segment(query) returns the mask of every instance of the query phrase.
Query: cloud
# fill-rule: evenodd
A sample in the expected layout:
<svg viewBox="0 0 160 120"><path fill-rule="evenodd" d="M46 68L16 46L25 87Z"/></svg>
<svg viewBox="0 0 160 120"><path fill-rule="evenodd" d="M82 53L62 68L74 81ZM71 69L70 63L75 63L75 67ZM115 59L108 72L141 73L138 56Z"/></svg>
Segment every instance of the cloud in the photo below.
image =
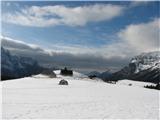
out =
<svg viewBox="0 0 160 120"><path fill-rule="evenodd" d="M77 26L83 26L90 22L98 22L106 20L107 21L112 19L122 14L124 9L125 8L119 5L105 4L96 4L92 5L84 6L71 7L67 7L62 5L48 6L41 6L43 7L37 6L33 6L23 9L20 11L19 12L17 11L14 13L6 13L2 14L4 23L5 22L26 26L45 27L58 25Z"/></svg>
<svg viewBox="0 0 160 120"><path fill-rule="evenodd" d="M150 2L152 1L146 1L138 0L134 0L136 1L132 1L130 5L131 9L133 7L137 7L142 5L146 5Z"/></svg>
<svg viewBox="0 0 160 120"><path fill-rule="evenodd" d="M154 19L146 23L134 24L132 24L127 26L123 29L121 29L118 33L114 34L116 41L116 42L108 44L105 44L99 47L87 46L77 45L55 44L53 44L52 49L43 49L43 47L30 44L9 38L5 37L2 38L1 41L2 46L9 50L14 54L18 55L31 57L38 60L40 63L46 66L53 66L62 67L66 66L70 67L74 69L83 70L95 70L104 71L108 69L108 68L115 69L119 69L128 64L129 60L134 56L139 54L143 52L147 52L152 51L159 50L159 31L160 19Z"/></svg>
<svg viewBox="0 0 160 120"><path fill-rule="evenodd" d="M32 50L43 51L39 46L32 44L28 44L24 42L17 40L6 37L1 36L1 44L9 49L14 49L26 51L24 50Z"/></svg>
<svg viewBox="0 0 160 120"><path fill-rule="evenodd" d="M110 68L116 70L121 68L121 65L124 65L128 59L121 57L116 56L112 57L106 57L101 55L103 54L99 54L96 52L101 52L97 50L98 48L94 51L94 49L90 50L86 48L84 48L84 51L82 46L78 46L80 47L76 49L76 45L75 47L69 46L71 47L57 46L57 48L55 49L49 50L43 49L42 47L33 45L6 37L3 37L1 40L2 47L6 48L6 49L10 50L13 55L25 56L26 57L31 57L35 59L42 65L52 67L50 66L62 67L66 66L74 69L86 71L89 70L93 70L104 71L109 69L107 68ZM62 50L56 49L62 47ZM73 52L69 51L71 50L75 51ZM83 52L78 52L78 51L82 51Z"/></svg>
<svg viewBox="0 0 160 120"><path fill-rule="evenodd" d="M118 34L119 37L122 41L123 42L127 44L132 48L129 49L132 49L136 51L141 52L154 51L159 49L159 44L160 46L159 41L160 43L159 39L160 31L160 19L156 18L158 19L154 19L154 20L147 23L136 24L132 24L128 26L126 26L126 28L120 31Z"/></svg>

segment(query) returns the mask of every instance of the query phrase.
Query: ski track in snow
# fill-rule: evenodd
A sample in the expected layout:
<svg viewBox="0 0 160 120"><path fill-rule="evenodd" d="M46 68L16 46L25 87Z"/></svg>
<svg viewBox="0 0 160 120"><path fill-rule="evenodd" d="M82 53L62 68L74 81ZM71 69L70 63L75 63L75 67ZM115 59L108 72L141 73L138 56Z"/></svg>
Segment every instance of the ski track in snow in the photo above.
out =
<svg viewBox="0 0 160 120"><path fill-rule="evenodd" d="M55 119L59 118L74 119L80 119L84 118L89 119L93 118L96 119L106 119L110 118L112 119L116 118L121 119L158 119L158 113L159 91L145 88L137 86L130 86L118 84L110 84L99 81L94 80L90 80L84 76L80 78L70 77L64 77L59 75L58 78L50 78L37 76L2 82L3 104L3 109L2 113L3 119ZM58 85L59 81L64 78L69 82L69 86Z"/></svg>

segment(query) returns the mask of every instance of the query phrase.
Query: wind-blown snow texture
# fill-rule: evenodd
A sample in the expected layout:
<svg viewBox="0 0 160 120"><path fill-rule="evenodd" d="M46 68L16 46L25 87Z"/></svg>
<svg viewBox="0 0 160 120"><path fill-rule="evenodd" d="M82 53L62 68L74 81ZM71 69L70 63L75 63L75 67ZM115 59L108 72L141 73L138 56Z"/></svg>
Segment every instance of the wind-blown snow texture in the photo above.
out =
<svg viewBox="0 0 160 120"><path fill-rule="evenodd" d="M144 119L158 119L158 99L159 91L150 89L143 88L142 86L128 86L121 81L119 81L123 84L111 84L105 83L100 80L89 80L86 76L79 73L74 72L74 77L65 77L60 75L59 71L55 71L57 78L50 78L46 76L42 75L38 75L33 77L28 77L20 79L9 81L3 81L3 119L51 119L64 118L69 119L84 118L88 119L93 118L97 119L98 118L119 118L123 119L126 118L131 119L135 118ZM57 85L61 79L65 79L69 82L69 86L61 85ZM126 79L124 83L130 83ZM139 83L144 84L143 81Z"/></svg>

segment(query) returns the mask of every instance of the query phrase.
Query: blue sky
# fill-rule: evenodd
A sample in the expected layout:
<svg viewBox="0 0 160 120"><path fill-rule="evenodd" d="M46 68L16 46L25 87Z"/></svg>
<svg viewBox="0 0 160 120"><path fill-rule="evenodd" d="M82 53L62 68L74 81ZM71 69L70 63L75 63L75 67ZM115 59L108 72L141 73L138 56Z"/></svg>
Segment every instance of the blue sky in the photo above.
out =
<svg viewBox="0 0 160 120"><path fill-rule="evenodd" d="M124 58L128 59L131 54L134 56L142 52L153 50L153 48L156 48L155 44L149 46L150 42L155 43L157 42L159 28L157 28L155 24L159 23L159 2L112 2L92 2L57 2L51 1L47 2L39 1L35 2L31 1L27 2L6 2L2 1L2 36L10 38L13 40L17 40L22 41L27 44L32 44L36 45L41 48L52 52L59 51L64 53L75 54L97 54L105 58L107 62L112 57L117 57ZM146 31L145 34L150 35L149 38L155 36L152 40L147 40L140 50L138 44L145 41L143 37L135 38L135 42L138 45L135 45L133 40L126 35L132 36L136 35L135 30L142 32L145 28ZM147 31L151 23L153 30ZM144 37L144 33L137 33L141 36L142 34ZM33 6L36 7L33 10ZM127 48L129 44L129 48ZM124 50L128 49L128 51Z"/></svg>

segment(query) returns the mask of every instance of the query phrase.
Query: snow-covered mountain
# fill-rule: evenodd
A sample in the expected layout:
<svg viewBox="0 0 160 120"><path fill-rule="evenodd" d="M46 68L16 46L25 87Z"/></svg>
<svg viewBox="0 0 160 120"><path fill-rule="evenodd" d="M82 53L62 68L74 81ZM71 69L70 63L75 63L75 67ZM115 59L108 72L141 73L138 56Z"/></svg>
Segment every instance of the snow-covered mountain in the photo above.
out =
<svg viewBox="0 0 160 120"><path fill-rule="evenodd" d="M128 66L125 67L119 71L113 74L112 75L109 79L112 80L130 79L134 80L141 81L142 81L158 83L160 79L160 51L155 51L157 52L143 53L140 55L133 57L130 62Z"/></svg>
<svg viewBox="0 0 160 120"><path fill-rule="evenodd" d="M137 73L142 71L145 70L152 68L153 69L151 70L156 69L160 67L160 52L156 51L158 52L143 53L140 55L133 58L132 59L130 63L131 68L133 66L132 72Z"/></svg>
<svg viewBox="0 0 160 120"><path fill-rule="evenodd" d="M43 70L42 69L38 64L37 61L33 60L32 58L16 56L11 55L10 52L2 47L1 48L1 79L4 80L8 79L12 79L28 76L39 73Z"/></svg>

